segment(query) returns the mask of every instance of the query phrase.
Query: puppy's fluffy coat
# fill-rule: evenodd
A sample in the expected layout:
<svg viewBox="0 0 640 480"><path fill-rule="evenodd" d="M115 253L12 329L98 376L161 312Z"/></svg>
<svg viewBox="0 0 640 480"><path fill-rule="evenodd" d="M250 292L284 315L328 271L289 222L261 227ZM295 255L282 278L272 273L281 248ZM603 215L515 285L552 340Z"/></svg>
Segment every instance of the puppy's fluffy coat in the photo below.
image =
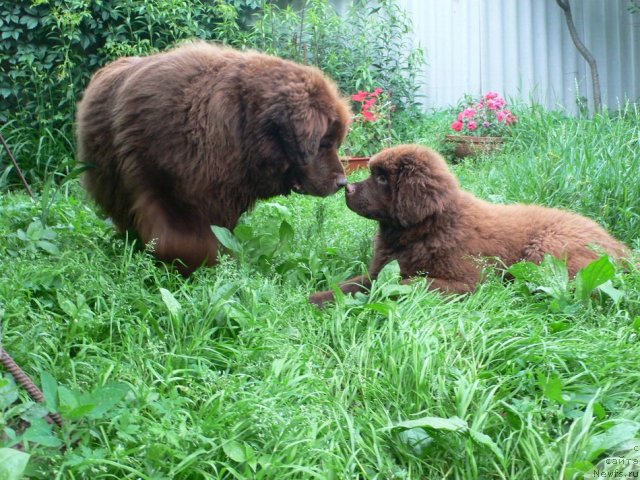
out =
<svg viewBox="0 0 640 480"><path fill-rule="evenodd" d="M447 292L462 293L472 291L481 279L482 264L479 259L486 257L496 258L507 267L523 259L538 263L548 254L565 259L571 276L597 258L599 249L617 258L629 255L629 249L592 220L568 211L532 205L502 205L488 203L461 189L441 156L433 150L417 145L404 145L380 151L370 162L371 176L364 181L346 186L346 200L348 207L356 213L379 222L379 229L375 241L374 256L370 266L369 277L356 277L339 285L346 294L367 289L385 264L398 260L403 278L426 275L432 288ZM333 293L328 291L312 294L310 301L318 305L333 299Z"/></svg>

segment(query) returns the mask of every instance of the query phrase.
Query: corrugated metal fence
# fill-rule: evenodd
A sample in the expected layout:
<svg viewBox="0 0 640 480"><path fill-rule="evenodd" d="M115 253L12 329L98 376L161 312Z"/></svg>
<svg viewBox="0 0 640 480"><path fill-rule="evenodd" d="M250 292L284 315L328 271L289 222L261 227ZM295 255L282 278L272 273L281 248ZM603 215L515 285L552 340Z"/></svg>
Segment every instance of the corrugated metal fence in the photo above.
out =
<svg viewBox="0 0 640 480"><path fill-rule="evenodd" d="M562 11L555 0L399 0L414 22L415 42L425 49L427 64L424 74L423 104L430 107L440 107L454 104L466 93L477 95L490 91L525 99L532 98L551 109L564 108L570 112L577 112L577 98L586 96L592 108L591 80L588 66L573 44ZM640 13L632 14L627 10L628 0L571 0L573 15L580 37L597 60L601 83L603 103L614 109L625 100L640 100ZM335 2L344 5L345 0Z"/></svg>

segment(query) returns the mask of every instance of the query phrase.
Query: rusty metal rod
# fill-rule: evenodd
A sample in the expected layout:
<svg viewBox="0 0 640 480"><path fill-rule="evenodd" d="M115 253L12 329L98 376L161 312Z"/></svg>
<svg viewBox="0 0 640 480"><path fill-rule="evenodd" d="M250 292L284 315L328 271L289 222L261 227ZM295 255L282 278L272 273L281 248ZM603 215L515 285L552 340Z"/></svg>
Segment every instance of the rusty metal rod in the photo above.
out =
<svg viewBox="0 0 640 480"><path fill-rule="evenodd" d="M13 376L18 383L25 388L33 399L40 403L45 403L44 394L35 384L25 372L21 369L7 352L0 346L0 361ZM47 416L60 427L62 427L62 418L59 413L49 413Z"/></svg>
<svg viewBox="0 0 640 480"><path fill-rule="evenodd" d="M34 195L28 183L11 150L3 137L2 133L0 133L0 140L2 144L9 156L22 182L29 194L31 198L35 200Z"/></svg>

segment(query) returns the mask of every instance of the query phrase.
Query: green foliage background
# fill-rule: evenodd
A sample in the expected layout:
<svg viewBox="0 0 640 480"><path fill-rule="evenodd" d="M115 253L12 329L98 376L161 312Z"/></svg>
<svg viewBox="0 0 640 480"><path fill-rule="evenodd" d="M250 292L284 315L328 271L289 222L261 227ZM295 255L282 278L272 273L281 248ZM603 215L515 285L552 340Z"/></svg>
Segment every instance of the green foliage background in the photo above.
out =
<svg viewBox="0 0 640 480"><path fill-rule="evenodd" d="M0 118L3 134L10 139L9 144L20 152L20 161L31 181L41 181L51 174L69 173L73 166L73 118L76 104L93 71L119 56L142 55L164 50L190 38L225 43L241 49L253 48L303 63L315 65L337 80L345 95L360 89L372 89L379 86L391 92L401 111L415 106L415 95L418 88L417 68L423 61L422 52L409 46L410 21L394 0L382 0L375 2L356 2L345 16L340 16L327 0L308 0L297 10L266 1L218 0L19 0L0 3ZM0 189L10 178L8 158L0 158ZM65 147L59 148L61 138Z"/></svg>

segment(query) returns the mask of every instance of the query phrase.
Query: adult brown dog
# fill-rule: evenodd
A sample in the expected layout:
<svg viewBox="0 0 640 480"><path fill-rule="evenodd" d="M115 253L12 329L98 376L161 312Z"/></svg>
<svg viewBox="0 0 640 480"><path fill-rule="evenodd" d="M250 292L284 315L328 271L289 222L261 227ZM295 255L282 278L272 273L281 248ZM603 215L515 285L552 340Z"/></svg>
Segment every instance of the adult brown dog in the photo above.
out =
<svg viewBox="0 0 640 480"><path fill-rule="evenodd" d="M347 183L337 150L345 135L350 116L348 103L341 97L335 84L317 69L256 52L244 52L204 43L192 43L152 56L122 58L107 65L94 75L78 107L77 118L78 158L89 167L84 178L85 186L98 205L110 216L120 231L134 230L145 243L153 242L154 254L163 261L180 260L179 268L186 276L203 264L213 265L216 261L218 243L210 228L211 224L233 229L239 217L259 199L295 192L321 196L333 194Z"/></svg>
<svg viewBox="0 0 640 480"><path fill-rule="evenodd" d="M571 212L532 205L496 205L481 200L461 189L441 156L433 150L415 145L405 145L384 150L370 160L371 176L364 181L346 186L346 200L348 207L356 213L379 222L379 229L375 242L375 250L368 277L357 277L340 284L341 291L349 293L366 290L385 264L397 259L403 278L426 275L432 288L447 292L462 293L472 291L481 279L482 266L478 259L489 257L496 259L507 267L523 259L539 263L548 254L565 259L571 276L599 256L590 246L603 250L616 258L627 256L630 252L626 246L612 237L592 220ZM312 294L310 301L319 306L333 299L333 291Z"/></svg>

